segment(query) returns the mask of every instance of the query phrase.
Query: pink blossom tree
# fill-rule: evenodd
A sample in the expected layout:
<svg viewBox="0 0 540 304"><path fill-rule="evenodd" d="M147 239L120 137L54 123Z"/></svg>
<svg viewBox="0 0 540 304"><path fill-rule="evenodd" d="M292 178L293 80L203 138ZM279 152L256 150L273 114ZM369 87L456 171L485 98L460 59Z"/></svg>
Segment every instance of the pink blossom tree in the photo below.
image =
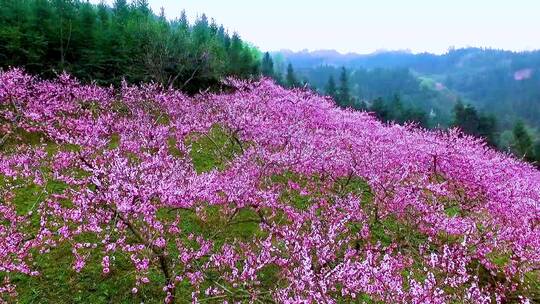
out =
<svg viewBox="0 0 540 304"><path fill-rule="evenodd" d="M47 254L64 245L71 247L73 271L82 272L88 263L100 263L104 276L117 266L118 257L126 257L134 274L133 294L152 280L148 274L156 269L162 276L164 302L177 301L185 288L194 302L202 300L295 303L375 300L391 303L497 303L538 300L540 259L540 173L531 166L486 147L483 142L455 131L433 132L410 126L384 125L366 113L339 109L328 99L304 90L286 90L265 79L255 82L227 81L235 90L231 93L204 93L192 97L151 84L138 87L125 84L120 90L83 85L65 74L53 81L42 81L15 69L0 73L0 118L1 124L0 187L0 272L3 278L0 293L6 299L16 297L17 287L9 280L14 273L38 277L39 269L33 262L36 254ZM40 198L24 211L13 201L19 190L29 186L40 188ZM241 237L227 232L241 221L255 223L256 231ZM194 217L206 227L203 231L191 231L182 224ZM199 166L195 160L202 155L213 161L209 166ZM62 185L52 191L50 183Z"/></svg>

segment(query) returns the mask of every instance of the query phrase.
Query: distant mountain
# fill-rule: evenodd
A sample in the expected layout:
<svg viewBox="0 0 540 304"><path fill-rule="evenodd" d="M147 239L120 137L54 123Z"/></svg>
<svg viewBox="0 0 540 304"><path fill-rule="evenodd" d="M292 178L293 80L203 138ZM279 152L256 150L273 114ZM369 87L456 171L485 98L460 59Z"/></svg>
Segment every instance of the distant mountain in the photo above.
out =
<svg viewBox="0 0 540 304"><path fill-rule="evenodd" d="M323 50L294 52L289 50L281 50L273 54L279 54L289 61L295 66L299 68L312 67L323 64L332 65L338 65L343 64L353 68L374 68L378 67L383 68L406 67L425 72L435 72L448 69L468 67L480 67L484 65L491 65L494 63L515 67L515 65L521 65L526 62L534 62L538 65L540 58L540 51L515 52L502 50L475 48L464 48L466 49L449 50L446 54L439 55L428 53L421 53L415 54L407 50L389 51L380 51L369 54L363 54L351 53L343 54L334 50Z"/></svg>
<svg viewBox="0 0 540 304"><path fill-rule="evenodd" d="M301 76L314 83L317 89L322 91L329 75L337 76L336 72L326 72L325 77L318 77L321 67L332 68L344 66L350 71L354 80L354 74L363 71L405 69L419 79L419 84L432 83L435 91L446 90L449 96L458 96L482 110L495 114L503 126L507 128L518 118L524 119L533 126L540 127L540 51L515 52L502 50L475 48L466 48L462 49L453 49L442 55L426 53L415 54L408 51L383 51L370 54L340 53L334 50L306 51L297 52L287 51L275 52L274 56L286 63L290 62ZM398 80L383 76L384 83L372 83L377 86L386 87L390 90ZM373 91L363 83L355 83L356 87L364 87L364 90ZM363 96L361 91L356 91L360 98L370 98L374 96ZM415 94L417 103L425 104L425 100L418 100L419 96Z"/></svg>

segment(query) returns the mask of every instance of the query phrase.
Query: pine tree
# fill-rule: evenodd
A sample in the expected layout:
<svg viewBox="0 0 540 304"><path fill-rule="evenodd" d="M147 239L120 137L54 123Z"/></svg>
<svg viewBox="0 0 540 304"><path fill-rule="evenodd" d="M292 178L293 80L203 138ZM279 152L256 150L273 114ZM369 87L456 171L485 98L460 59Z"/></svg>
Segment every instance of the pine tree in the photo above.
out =
<svg viewBox="0 0 540 304"><path fill-rule="evenodd" d="M401 123L413 122L418 124L420 126L426 128L428 127L428 120L429 122L428 116L426 112L420 109L416 108L410 108L410 107L402 110L400 120Z"/></svg>
<svg viewBox="0 0 540 304"><path fill-rule="evenodd" d="M287 67L286 81L286 85L291 88L297 87L298 86L298 82L295 75L293 67L291 63L289 63Z"/></svg>
<svg viewBox="0 0 540 304"><path fill-rule="evenodd" d="M380 97L374 100L370 108L370 111L374 112L377 118L382 121L386 122L390 120L390 114L387 106L383 99Z"/></svg>
<svg viewBox="0 0 540 304"><path fill-rule="evenodd" d="M460 126L464 120L464 115L465 107L461 99L458 99L453 109L454 118L453 119L452 125L455 126Z"/></svg>
<svg viewBox="0 0 540 304"><path fill-rule="evenodd" d="M399 95L400 94L395 94L390 107L390 113L391 119L398 123L403 123L407 121L408 117L405 117L404 109L403 104ZM406 113L409 114L411 113Z"/></svg>
<svg viewBox="0 0 540 304"><path fill-rule="evenodd" d="M360 100L355 107L355 109L362 111L366 111L370 109L369 108L367 104L364 100Z"/></svg>
<svg viewBox="0 0 540 304"><path fill-rule="evenodd" d="M283 77L283 73L279 72L280 71L275 71L274 76L274 78L277 84L278 84L285 87L287 85Z"/></svg>
<svg viewBox="0 0 540 304"><path fill-rule="evenodd" d="M479 120L479 125L478 129L479 135L485 139L487 143L493 147L497 147L497 119L492 115L487 115L481 114Z"/></svg>
<svg viewBox="0 0 540 304"><path fill-rule="evenodd" d="M101 3L97 5L98 13L97 11L98 17L98 19L102 26L102 29L100 30L104 31L106 26L108 26L110 20L109 19L110 17L108 9L108 8L103 1Z"/></svg>
<svg viewBox="0 0 540 304"><path fill-rule="evenodd" d="M144 16L148 16L151 12L151 11L148 0L136 0L134 3L134 5L139 12L141 12Z"/></svg>
<svg viewBox="0 0 540 304"><path fill-rule="evenodd" d="M119 84L122 79L136 83L152 80L177 87L190 92L195 92L218 84L220 79L229 75L244 78L258 75L260 62L257 51L250 47L236 35L231 39L224 28L202 15L192 27L188 22L185 12L175 21L166 20L164 12L156 15L150 8L148 0L120 0L102 1L98 4L93 4L86 0L0 0L0 68L15 66L22 67L27 71L45 78L54 77L58 71L65 70L83 81L96 81L99 85Z"/></svg>
<svg viewBox="0 0 540 304"><path fill-rule="evenodd" d="M513 148L518 157L522 157L523 159L530 160L534 157L533 152L533 142L531 137L527 130L523 121L519 120L514 126L513 131Z"/></svg>
<svg viewBox="0 0 540 304"><path fill-rule="evenodd" d="M336 84L332 75L330 75L326 88L326 95L331 97L335 100L337 100L337 91Z"/></svg>
<svg viewBox="0 0 540 304"><path fill-rule="evenodd" d="M165 10L164 7L160 7L160 10L159 19L161 22L165 22L166 20Z"/></svg>
<svg viewBox="0 0 540 304"><path fill-rule="evenodd" d="M183 10L182 9L181 14L178 20L178 24L181 31L186 32L190 31L189 30L189 23L186 12L187 11Z"/></svg>
<svg viewBox="0 0 540 304"><path fill-rule="evenodd" d="M196 20L194 26L193 25L193 30L192 37L193 35L193 40L196 46L202 48L206 45L204 44L209 41L210 37L210 29L208 19L206 15L202 13L201 17Z"/></svg>
<svg viewBox="0 0 540 304"><path fill-rule="evenodd" d="M534 156L536 163L537 167L540 163L540 140L538 140L535 142L534 149Z"/></svg>
<svg viewBox="0 0 540 304"><path fill-rule="evenodd" d="M84 75L84 78L92 74L92 70L95 68L94 61L94 57L96 56L96 52L94 46L96 43L96 22L97 16L92 5L89 3L83 3L80 11L78 25L75 30L76 36L73 40L79 42L77 49L81 61L81 65L77 71L79 75Z"/></svg>
<svg viewBox="0 0 540 304"><path fill-rule="evenodd" d="M261 65L261 71L263 76L268 77L274 77L274 70L273 61L269 53L270 52L266 52L263 57Z"/></svg>
<svg viewBox="0 0 540 304"><path fill-rule="evenodd" d="M234 33L231 39L231 43L228 51L230 66L230 70L229 74L238 75L242 74L242 67L244 63L242 61L243 45L237 33Z"/></svg>
<svg viewBox="0 0 540 304"><path fill-rule="evenodd" d="M117 18L119 20L123 22L126 21L129 7L128 6L127 0L115 0L113 4L113 10L114 14Z"/></svg>
<svg viewBox="0 0 540 304"><path fill-rule="evenodd" d="M341 68L340 81L340 86L338 90L338 100L340 105L345 106L351 106L351 99L349 89L347 70L343 67Z"/></svg>
<svg viewBox="0 0 540 304"><path fill-rule="evenodd" d="M476 110L473 106L469 105L464 105L459 99L454 108L454 120L453 125L460 128L464 133L471 135L480 136L479 128L480 124L480 119Z"/></svg>
<svg viewBox="0 0 540 304"><path fill-rule="evenodd" d="M309 80L307 77L304 77L301 81L300 86L309 90L314 90L314 88L310 85Z"/></svg>

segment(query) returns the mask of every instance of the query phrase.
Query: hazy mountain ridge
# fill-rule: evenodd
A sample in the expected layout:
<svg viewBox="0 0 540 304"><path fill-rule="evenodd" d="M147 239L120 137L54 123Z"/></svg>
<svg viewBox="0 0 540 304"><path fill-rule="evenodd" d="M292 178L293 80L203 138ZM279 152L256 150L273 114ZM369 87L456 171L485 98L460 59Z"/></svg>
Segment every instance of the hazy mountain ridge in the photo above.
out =
<svg viewBox="0 0 540 304"><path fill-rule="evenodd" d="M516 52L512 51L480 48L465 48L461 49L451 49L446 53L438 55L426 52L415 54L408 50L383 50L365 54L354 53L354 52L344 54L332 49L311 51L305 50L297 52L289 50L280 50L272 54L279 54L289 61L298 68L313 67L305 63L311 62L317 65L323 64L334 65L340 65L345 64L352 68L362 67L367 68L381 67L382 68L407 67L424 72L432 72L441 66L458 68L466 66L477 67L484 65L486 61L491 61L496 60L498 64L518 69L522 67L524 63L532 61L540 67L540 50L532 51ZM435 66L431 65L426 65L427 62L436 64Z"/></svg>
<svg viewBox="0 0 540 304"><path fill-rule="evenodd" d="M383 51L370 54L342 54L334 50L306 51L297 52L287 51L281 51L273 54L285 62L289 62L309 81L314 80L316 88L321 89L321 79L313 79L313 71L323 66L336 67L344 66L354 75L355 71L364 69L370 71L381 69L406 69L419 78L430 79L440 88L444 88L450 91L452 95L458 96L482 110L495 114L503 127L508 127L517 119L525 119L531 126L540 127L540 50L517 52L502 50L478 48L465 48L463 49L450 49L447 53L439 55L428 53L421 53L415 54L409 51ZM426 103L422 100L416 101L420 103Z"/></svg>

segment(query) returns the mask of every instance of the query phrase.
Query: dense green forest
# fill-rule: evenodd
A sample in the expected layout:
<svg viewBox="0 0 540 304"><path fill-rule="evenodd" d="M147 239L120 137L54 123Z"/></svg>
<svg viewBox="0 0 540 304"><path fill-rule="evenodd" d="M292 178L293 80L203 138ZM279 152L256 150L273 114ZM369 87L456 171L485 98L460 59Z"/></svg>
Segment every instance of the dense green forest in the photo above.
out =
<svg viewBox="0 0 540 304"><path fill-rule="evenodd" d="M202 88L214 85L224 76L233 75L244 78L259 74L259 51L242 40L237 33L229 34L225 28L203 14L191 25L184 12L175 20L168 20L163 11L158 16L152 12L146 0L131 1L115 0L112 7L103 3L95 5L79 0L0 0L0 66L4 68L11 66L24 67L28 72L46 77L51 77L64 70L85 81L95 81L99 84L118 84L124 79L131 83L153 81L195 92Z"/></svg>

